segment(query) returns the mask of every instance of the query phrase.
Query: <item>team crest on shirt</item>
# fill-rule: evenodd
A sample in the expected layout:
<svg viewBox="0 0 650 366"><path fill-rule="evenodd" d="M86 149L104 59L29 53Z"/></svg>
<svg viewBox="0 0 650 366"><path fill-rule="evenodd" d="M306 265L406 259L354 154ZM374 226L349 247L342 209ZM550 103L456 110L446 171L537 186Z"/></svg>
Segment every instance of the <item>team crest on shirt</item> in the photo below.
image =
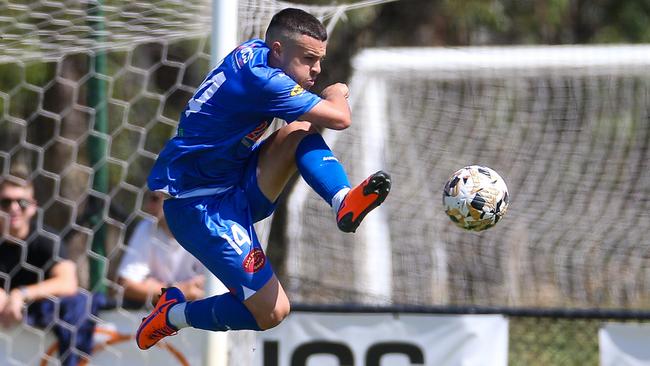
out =
<svg viewBox="0 0 650 366"><path fill-rule="evenodd" d="M244 270L249 273L255 273L262 269L266 261L265 255L262 249L258 248L254 248L244 259L242 265Z"/></svg>
<svg viewBox="0 0 650 366"><path fill-rule="evenodd" d="M253 55L253 47L249 46L239 46L236 50L234 56L238 68L241 69L245 64L249 62Z"/></svg>
<svg viewBox="0 0 650 366"><path fill-rule="evenodd" d="M290 95L291 97L296 96L303 93L304 91L304 90L299 84L295 85L293 89L291 90Z"/></svg>

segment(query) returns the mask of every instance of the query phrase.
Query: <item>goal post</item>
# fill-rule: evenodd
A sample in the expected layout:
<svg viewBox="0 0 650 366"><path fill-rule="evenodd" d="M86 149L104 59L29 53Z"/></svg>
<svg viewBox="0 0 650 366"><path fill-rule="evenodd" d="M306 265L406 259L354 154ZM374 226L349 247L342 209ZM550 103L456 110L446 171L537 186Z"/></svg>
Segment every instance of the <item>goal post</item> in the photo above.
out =
<svg viewBox="0 0 650 366"><path fill-rule="evenodd" d="M237 23L238 15L238 0L212 0L212 26L210 67L215 68L218 62L222 59L233 49L237 46L238 40L238 27ZM228 366L228 334L225 332L210 332L205 335L206 344L204 348L204 366ZM227 292L225 286L220 282L206 269L206 296L212 296L221 293Z"/></svg>
<svg viewBox="0 0 650 366"><path fill-rule="evenodd" d="M441 79L502 77L508 73L520 77L549 77L563 75L613 75L620 74L639 75L643 74L648 64L648 45L563 45L561 46L523 46L477 47L417 48L365 49L356 56L353 62L355 70L387 76L391 74L407 72L424 73L423 77Z"/></svg>

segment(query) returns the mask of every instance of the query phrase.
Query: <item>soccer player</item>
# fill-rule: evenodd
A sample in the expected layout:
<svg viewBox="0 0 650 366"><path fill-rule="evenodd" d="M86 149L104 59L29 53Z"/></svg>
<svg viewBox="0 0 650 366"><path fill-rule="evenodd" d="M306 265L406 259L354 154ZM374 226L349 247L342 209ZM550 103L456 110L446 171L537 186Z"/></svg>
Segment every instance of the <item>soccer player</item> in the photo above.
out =
<svg viewBox="0 0 650 366"><path fill-rule="evenodd" d="M143 320L137 331L136 342L141 349L148 349L164 338L187 326L214 331L239 330L265 330L278 325L290 312L289 300L266 258L252 225L273 213L277 200L291 176L298 171L305 180L333 209L339 230L353 233L366 215L384 201L390 190L390 176L380 170L360 184L352 188L343 167L318 132L317 127L341 130L351 126L351 114L347 100L349 87L339 82L326 87L319 96L309 92L321 70L321 62L326 52L327 33L322 23L311 15L299 9L287 8L274 15L266 31L265 41L254 39L240 45L209 73L182 113L176 136L169 141L159 156L148 179L149 189L167 192L170 197L164 201L164 211L170 229L182 246L195 256L226 285L230 292L200 300L186 302L182 292L174 287L165 289L153 312ZM263 141L259 140L275 116L288 123Z"/></svg>

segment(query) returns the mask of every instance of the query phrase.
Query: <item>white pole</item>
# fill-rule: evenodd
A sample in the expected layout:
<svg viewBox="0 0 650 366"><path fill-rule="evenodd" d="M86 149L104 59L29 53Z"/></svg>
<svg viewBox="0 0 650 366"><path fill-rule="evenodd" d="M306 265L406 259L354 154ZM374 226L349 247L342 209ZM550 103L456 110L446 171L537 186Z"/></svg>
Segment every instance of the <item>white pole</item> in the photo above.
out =
<svg viewBox="0 0 650 366"><path fill-rule="evenodd" d="M236 47L238 39L238 0L213 0L212 5L211 59L210 60L211 67L215 67L220 60ZM204 358L204 366L228 366L228 336L227 332L207 332L205 337ZM206 296L213 296L227 291L224 285L220 282L209 272L206 276Z"/></svg>
<svg viewBox="0 0 650 366"><path fill-rule="evenodd" d="M237 46L238 40L238 0L213 0L212 15L211 59L211 67L216 66L218 62Z"/></svg>
<svg viewBox="0 0 650 366"><path fill-rule="evenodd" d="M361 257L365 259L358 281L357 287L372 295L372 303L379 304L392 304L392 248L389 229L388 218L383 208L374 211L364 219L364 224L360 231L364 234L365 244L358 247L362 250ZM362 164L364 174L368 174L384 168L385 140L385 134L387 129L386 112L385 107L388 93L385 81L374 77L368 83L365 93L365 105L361 108L366 108L367 114L366 123L371 123L370 128L366 128L362 138L363 159Z"/></svg>

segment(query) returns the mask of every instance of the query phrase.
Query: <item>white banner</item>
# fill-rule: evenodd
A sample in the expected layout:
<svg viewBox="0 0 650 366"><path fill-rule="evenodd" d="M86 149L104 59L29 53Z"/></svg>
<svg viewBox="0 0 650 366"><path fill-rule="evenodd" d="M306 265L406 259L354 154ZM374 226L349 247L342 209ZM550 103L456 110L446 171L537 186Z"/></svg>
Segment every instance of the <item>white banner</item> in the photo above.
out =
<svg viewBox="0 0 650 366"><path fill-rule="evenodd" d="M293 313L277 327L268 331L258 333L254 366L411 366L415 365L440 366L506 366L508 355L508 320L500 315L468 315L456 316L408 314L347 314Z"/></svg>
<svg viewBox="0 0 650 366"><path fill-rule="evenodd" d="M646 324L625 324L607 323L599 331L600 362L601 366L650 366L650 325Z"/></svg>

